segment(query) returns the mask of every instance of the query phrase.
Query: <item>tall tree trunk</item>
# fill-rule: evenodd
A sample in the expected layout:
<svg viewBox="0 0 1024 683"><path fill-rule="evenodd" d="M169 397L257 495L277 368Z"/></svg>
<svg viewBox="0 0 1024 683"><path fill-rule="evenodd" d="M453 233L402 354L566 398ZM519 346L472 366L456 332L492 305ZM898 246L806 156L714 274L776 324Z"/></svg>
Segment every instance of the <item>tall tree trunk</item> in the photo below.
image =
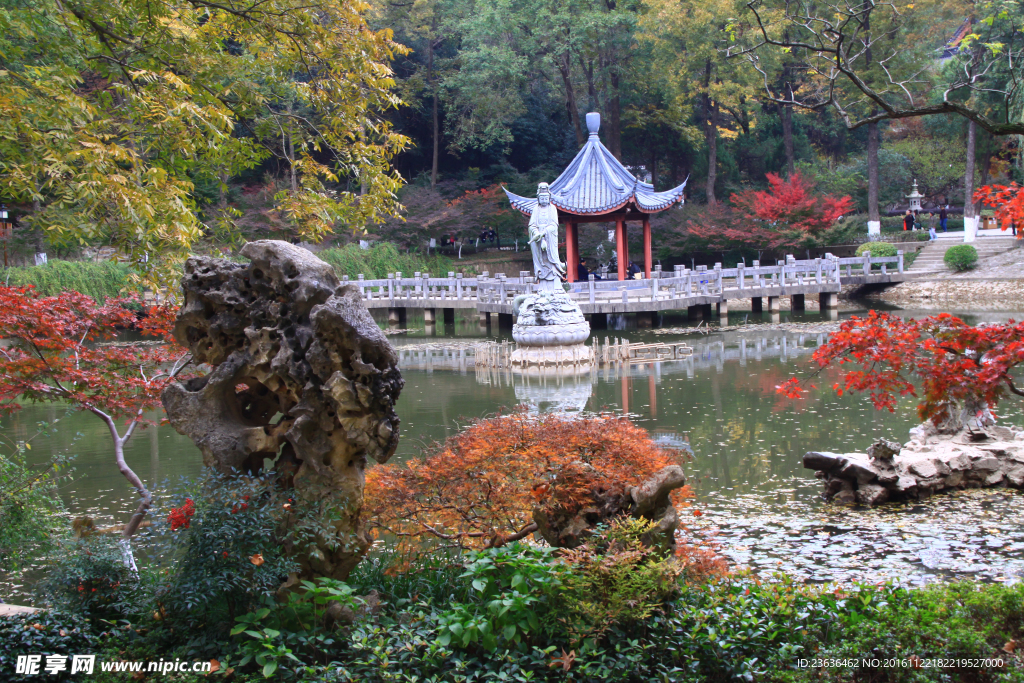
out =
<svg viewBox="0 0 1024 683"><path fill-rule="evenodd" d="M708 121L705 129L706 141L708 149L708 172L706 186L707 205L714 206L717 202L715 195L715 184L717 172L717 130L719 106L717 101L711 101L708 96Z"/></svg>
<svg viewBox="0 0 1024 683"><path fill-rule="evenodd" d="M432 97L432 163L430 181L430 187L432 191L436 188L436 184L438 171L439 151L439 129L438 98L433 86L433 59L434 51L433 38L427 40L428 48L427 79L427 85L431 89Z"/></svg>
<svg viewBox="0 0 1024 683"><path fill-rule="evenodd" d="M565 101L566 111L575 131L578 146L581 147L586 143L586 137L584 133L580 119L577 102L571 78L571 59L569 53L566 51L558 61L558 65L559 71L562 77L565 90Z"/></svg>
<svg viewBox="0 0 1024 683"><path fill-rule="evenodd" d="M981 172L981 179L979 187L987 186L990 182L991 164L994 153L994 136L986 132L984 136L986 142L984 152L982 153Z"/></svg>
<svg viewBox="0 0 1024 683"><path fill-rule="evenodd" d="M289 101L286 112L289 116L286 120L287 122L287 136L285 128L282 128L282 142L283 150L289 162L290 186L293 193L297 193L297 179L295 163L294 144L291 129L292 122L290 117L292 110L292 105Z"/></svg>
<svg viewBox="0 0 1024 683"><path fill-rule="evenodd" d="M37 254L45 253L45 246L44 231L42 227L38 225L34 229L35 245ZM32 203L34 216L38 216L41 210L41 203L37 196ZM41 185L38 179L35 179L36 194L41 193Z"/></svg>
<svg viewBox="0 0 1024 683"><path fill-rule="evenodd" d="M880 220L879 199L879 174L878 163L879 131L877 122L873 122L867 125L867 158L868 180L868 222L879 224ZM868 45L865 51L865 65L870 66L872 59L870 25L870 10L868 10L864 19L865 40Z"/></svg>
<svg viewBox="0 0 1024 683"><path fill-rule="evenodd" d="M879 174L878 155L879 139L878 122L872 122L867 125L867 159L868 181L868 222L880 222L879 197Z"/></svg>
<svg viewBox="0 0 1024 683"><path fill-rule="evenodd" d="M609 117L610 119L608 131L606 138L608 148L616 159L622 161L621 146L621 115L620 84L619 75L613 68L610 73L611 94L608 101Z"/></svg>
<svg viewBox="0 0 1024 683"><path fill-rule="evenodd" d="M792 124L793 108L791 104L787 102L783 107L782 112L783 142L788 176L791 177L795 174L795 165L793 135ZM787 81L785 86L786 98L790 103L793 99L793 93L791 84Z"/></svg>
<svg viewBox="0 0 1024 683"><path fill-rule="evenodd" d="M966 163L964 184L965 188L964 216L965 220L974 217L976 213L973 201L976 145L976 125L974 121L969 121L968 125L967 136Z"/></svg>

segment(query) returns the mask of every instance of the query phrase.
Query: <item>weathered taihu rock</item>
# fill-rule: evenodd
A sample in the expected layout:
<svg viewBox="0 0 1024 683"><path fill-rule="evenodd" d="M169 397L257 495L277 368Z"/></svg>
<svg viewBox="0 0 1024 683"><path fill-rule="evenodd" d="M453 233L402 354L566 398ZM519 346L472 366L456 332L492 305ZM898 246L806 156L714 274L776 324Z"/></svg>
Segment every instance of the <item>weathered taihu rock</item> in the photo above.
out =
<svg viewBox="0 0 1024 683"><path fill-rule="evenodd" d="M674 533L679 521L678 513L671 502L671 492L685 485L686 479L682 469L675 464L660 470L639 485L623 489L615 487L604 488L596 487L590 492L590 500L583 506L570 512L560 508L541 505L534 508L533 518L538 527L538 532L552 547L575 548L584 543L598 524L606 523L619 516L626 515L651 521L656 523L643 540L645 544L670 548L675 546Z"/></svg>
<svg viewBox="0 0 1024 683"><path fill-rule="evenodd" d="M953 434L943 433L929 422L911 430L911 440L904 445L884 440L875 443L864 453L808 452L804 457L804 467L818 471L816 476L824 480L824 498L841 502L875 505L888 501L925 497L941 490L1001 486L1024 489L1024 431L1007 427L990 426L982 430L965 429Z"/></svg>
<svg viewBox="0 0 1024 683"><path fill-rule="evenodd" d="M213 366L209 375L168 386L162 397L169 420L176 430L192 438L203 454L205 464L223 473L258 473L268 467L278 474L280 485L294 489L303 510L313 510L313 537L311 549L293 552L302 564L302 576L345 577L371 544L359 521L367 456L384 463L397 448L399 420L393 408L404 383L399 372L397 355L366 310L357 287L341 285L331 267L306 250L284 242L264 240L246 244L240 252L251 261L247 265L203 256L188 259L183 280L184 300L174 332L176 339L191 350L196 362ZM281 541L293 544L296 540L286 532Z"/></svg>

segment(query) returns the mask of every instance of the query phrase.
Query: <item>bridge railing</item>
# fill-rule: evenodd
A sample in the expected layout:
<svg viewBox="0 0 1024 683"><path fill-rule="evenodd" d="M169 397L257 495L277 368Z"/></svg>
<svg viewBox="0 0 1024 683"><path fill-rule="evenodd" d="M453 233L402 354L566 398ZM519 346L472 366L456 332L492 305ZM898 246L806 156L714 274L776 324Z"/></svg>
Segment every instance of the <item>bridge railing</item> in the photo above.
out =
<svg viewBox="0 0 1024 683"><path fill-rule="evenodd" d="M573 283L569 287L574 299L591 302L638 299L654 301L706 296L720 296L726 291L760 290L793 286L841 284L841 278L871 274L876 266L884 276L892 266L899 273L904 273L904 254L900 250L895 257L873 257L868 253L861 257L840 258L827 254L822 258L798 260L790 256L774 265L763 265L758 261L730 268L698 266L695 270L679 266L670 272L656 268L651 278L632 280L596 280L592 274L587 281ZM354 281L344 276L342 281L358 286L365 300L385 300L403 303L461 301L509 305L516 296L536 291L536 280L526 271L521 271L518 277L508 277L503 273L491 276L485 271L480 276L467 277L460 273L449 272L446 277L433 277L428 273L415 272L410 278L400 272L389 273L387 278L367 279L361 274Z"/></svg>
<svg viewBox="0 0 1024 683"><path fill-rule="evenodd" d="M879 266L879 270L882 275L886 275L890 266L896 268L896 272L901 274L905 272L904 263L904 254L903 250L897 250L897 255L889 257L873 257L869 251L862 256L837 259L843 276L848 277L867 275L871 274L874 266Z"/></svg>

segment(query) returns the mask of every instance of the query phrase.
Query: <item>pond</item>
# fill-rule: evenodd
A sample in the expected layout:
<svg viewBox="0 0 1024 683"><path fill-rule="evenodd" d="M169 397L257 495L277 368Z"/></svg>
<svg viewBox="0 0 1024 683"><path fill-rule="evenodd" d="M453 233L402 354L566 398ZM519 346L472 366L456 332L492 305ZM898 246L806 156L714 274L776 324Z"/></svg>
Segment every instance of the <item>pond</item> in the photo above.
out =
<svg viewBox="0 0 1024 683"><path fill-rule="evenodd" d="M773 388L794 374L810 373L809 356L837 324L814 313L783 313L780 324L764 324L759 316L734 312L729 321L736 331L695 333L684 319L665 319L658 330L626 329L621 318L593 335L642 341L685 341L694 348L689 360L599 368L578 377L525 377L505 371L474 367L467 349L487 335L473 317L444 329L428 328L411 316L405 332L388 331L400 354L406 385L396 408L403 424L396 461L418 455L472 420L525 404L530 411L624 412L665 445L692 452L686 471L700 515L685 514L685 526L709 540L732 564L765 573L780 570L810 582L896 579L914 583L959 576L998 581L1018 581L1024 570L1024 499L1016 492L999 489L940 495L921 503L886 505L874 510L827 505L820 500L821 485L801 463L806 450L862 451L880 436L905 442L908 430L917 424L913 400L904 401L895 413L877 412L863 395L834 395L831 376L818 377L817 388L799 402L777 397ZM59 421L52 433L32 440L31 458L43 463L54 453L75 454L75 481L62 492L73 515L91 514L101 525L125 522L135 504L134 494L112 463L109 437L97 419L50 405L31 405L0 424L3 435L20 441L32 437L41 422ZM201 471L201 456L190 440L165 425L138 432L126 449L127 462L160 494L172 492ZM1008 403L1003 419L1019 424L1024 421L1021 408ZM0 593L19 593L21 588L8 576ZM992 313L968 321L1004 320L1012 316Z"/></svg>

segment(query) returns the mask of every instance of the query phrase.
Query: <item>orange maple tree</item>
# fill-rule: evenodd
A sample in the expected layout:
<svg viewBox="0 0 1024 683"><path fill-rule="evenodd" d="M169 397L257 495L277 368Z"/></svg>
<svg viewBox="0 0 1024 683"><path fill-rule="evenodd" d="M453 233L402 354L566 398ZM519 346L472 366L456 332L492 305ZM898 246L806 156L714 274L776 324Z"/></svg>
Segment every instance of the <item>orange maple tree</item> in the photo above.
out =
<svg viewBox="0 0 1024 683"><path fill-rule="evenodd" d="M145 413L159 406L161 390L186 366L189 356L169 338L177 310L169 306L148 306L135 299L114 299L100 305L81 293L68 291L56 296L40 296L31 288L0 287L0 338L12 343L0 347L0 416L19 410L23 401L64 402L98 417L106 425L112 440L114 463L141 498L137 510L121 532L126 564L135 569L129 543L152 505L152 494L125 461L124 447L140 424L146 424ZM124 330L132 330L151 341L140 343L126 343L111 341Z"/></svg>
<svg viewBox="0 0 1024 683"><path fill-rule="evenodd" d="M1016 228L1016 239L1024 239L1024 187L1012 181L1009 186L1001 185L992 185L979 188L974 195L974 201L988 206L995 207L995 219L1003 231Z"/></svg>
<svg viewBox="0 0 1024 683"><path fill-rule="evenodd" d="M1010 321L1004 324L969 325L957 317L945 313L917 320L871 310L866 318L853 317L840 325L840 329L815 351L813 358L821 368L831 365L852 366L833 387L840 395L845 391L868 392L876 408L894 411L900 396L920 396L919 417L937 424L952 418L967 405L991 411L1007 395L1024 396L1015 374L1024 364L1024 323ZM779 393L792 397L798 397L804 390L799 379L794 377L776 388Z"/></svg>
<svg viewBox="0 0 1024 683"><path fill-rule="evenodd" d="M457 548L493 547L526 537L536 529L531 512L536 505L553 505L565 510L584 505L593 489L608 490L636 485L664 467L679 463L679 456L658 446L644 430L623 417L605 416L573 419L555 415L535 416L521 412L478 421L451 438L430 455L400 464L375 466L367 472L363 506L372 532L394 535L403 541L432 538ZM681 506L688 494L685 488L674 492L674 503Z"/></svg>

